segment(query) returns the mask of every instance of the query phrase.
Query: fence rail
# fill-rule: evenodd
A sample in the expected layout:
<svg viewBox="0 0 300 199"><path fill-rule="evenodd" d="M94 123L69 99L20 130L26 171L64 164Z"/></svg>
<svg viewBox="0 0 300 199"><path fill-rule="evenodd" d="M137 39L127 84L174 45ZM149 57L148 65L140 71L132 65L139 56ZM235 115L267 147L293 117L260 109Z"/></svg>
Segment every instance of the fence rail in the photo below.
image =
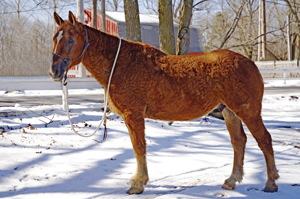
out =
<svg viewBox="0 0 300 199"><path fill-rule="evenodd" d="M0 90L8 91L13 90L61 90L62 86L61 82L54 82L50 77L46 76L41 76L39 77L0 77ZM102 88L102 86L93 78L68 78L68 83L69 81L68 88L71 89L89 89Z"/></svg>

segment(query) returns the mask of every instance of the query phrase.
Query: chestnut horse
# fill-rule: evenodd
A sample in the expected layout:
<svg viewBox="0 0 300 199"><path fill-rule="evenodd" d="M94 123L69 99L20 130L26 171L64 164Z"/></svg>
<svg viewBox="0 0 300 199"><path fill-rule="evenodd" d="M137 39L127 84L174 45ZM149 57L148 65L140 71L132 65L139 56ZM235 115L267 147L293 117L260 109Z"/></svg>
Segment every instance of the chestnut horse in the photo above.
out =
<svg viewBox="0 0 300 199"><path fill-rule="evenodd" d="M129 132L137 163L137 169L130 181L131 187L128 191L129 194L141 194L148 181L148 175L146 157L145 124L144 119L149 118L170 121L184 121L196 119L206 114L219 104L222 103L227 106L222 111L225 119L225 123L230 134L234 155L233 168L230 177L226 179L222 187L229 190L235 188L237 182L241 182L243 175L243 166L246 138L241 121L246 125L256 140L265 157L268 177L264 191L269 192L274 192L278 190L275 180L279 177L275 164L271 137L264 125L261 116L262 100L264 89L263 81L257 66L249 59L237 53L227 50L218 50L205 54L181 56L167 55L154 47L143 43L128 41L123 39L111 81L109 96L109 108L124 119ZM50 75L54 81L61 81L65 73L73 66L81 62L100 84L107 90L109 77L117 51L120 39L115 36L102 32L78 22L73 14L69 11L69 20L65 21L54 12L54 18L59 27L57 32L53 38L54 42L52 64L50 68Z"/></svg>

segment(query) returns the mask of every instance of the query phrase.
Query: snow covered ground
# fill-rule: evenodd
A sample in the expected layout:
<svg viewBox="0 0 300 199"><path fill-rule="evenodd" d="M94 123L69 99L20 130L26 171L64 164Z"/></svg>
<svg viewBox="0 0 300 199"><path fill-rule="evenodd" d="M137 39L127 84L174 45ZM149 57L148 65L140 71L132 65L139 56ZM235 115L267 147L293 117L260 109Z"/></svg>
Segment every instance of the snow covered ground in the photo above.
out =
<svg viewBox="0 0 300 199"><path fill-rule="evenodd" d="M90 138L83 138L75 135L71 129L65 112L61 110L61 106L11 107L0 107L0 152L1 156L0 173L0 198L26 199L45 198L104 198L108 199L117 198L231 198L295 199L300 197L300 96L278 96L264 96L262 115L266 126L273 138L273 144L277 167L281 178L277 182L280 190L276 193L264 193L262 190L266 181L266 171L264 158L254 139L245 126L248 139L246 149L244 169L245 173L243 182L237 185L236 189L231 191L223 190L221 187L225 179L229 177L232 168L233 152L230 142L230 138L223 121L210 117L205 116L194 121L182 122L175 122L171 127L164 121L146 120L147 157L150 180L142 195L128 196L125 191L130 187L126 184L135 170L136 163L127 129L122 119L113 113L109 113L108 130L108 139L102 143L103 130ZM104 104L79 104L70 107L73 122L78 126L80 134L91 134L104 114L101 108ZM60 91L22 91L11 95L42 95L53 94ZM288 81L286 85L281 82L269 81L265 86L292 86L300 86L300 81ZM104 92L100 90L91 90L88 92ZM0 91L0 97L5 96L4 91ZM4 117L3 112L10 113Z"/></svg>

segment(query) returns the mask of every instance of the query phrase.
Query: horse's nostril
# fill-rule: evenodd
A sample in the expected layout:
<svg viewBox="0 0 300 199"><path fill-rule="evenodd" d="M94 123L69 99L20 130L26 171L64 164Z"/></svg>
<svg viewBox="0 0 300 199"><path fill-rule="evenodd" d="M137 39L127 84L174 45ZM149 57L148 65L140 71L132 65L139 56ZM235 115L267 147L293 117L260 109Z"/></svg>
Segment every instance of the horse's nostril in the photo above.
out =
<svg viewBox="0 0 300 199"><path fill-rule="evenodd" d="M59 71L56 69L53 70L54 76L58 77L57 76L59 75Z"/></svg>
<svg viewBox="0 0 300 199"><path fill-rule="evenodd" d="M50 76L55 77L57 76L59 71L58 71L56 67L52 65L50 68L49 73Z"/></svg>

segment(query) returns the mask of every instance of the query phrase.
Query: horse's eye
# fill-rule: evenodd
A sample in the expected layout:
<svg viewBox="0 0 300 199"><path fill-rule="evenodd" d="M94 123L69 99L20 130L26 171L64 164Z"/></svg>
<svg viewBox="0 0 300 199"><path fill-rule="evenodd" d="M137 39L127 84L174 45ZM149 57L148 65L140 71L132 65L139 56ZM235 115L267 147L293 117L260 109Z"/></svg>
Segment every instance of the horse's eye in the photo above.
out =
<svg viewBox="0 0 300 199"><path fill-rule="evenodd" d="M74 42L73 39L69 39L68 42L70 44L72 44Z"/></svg>

